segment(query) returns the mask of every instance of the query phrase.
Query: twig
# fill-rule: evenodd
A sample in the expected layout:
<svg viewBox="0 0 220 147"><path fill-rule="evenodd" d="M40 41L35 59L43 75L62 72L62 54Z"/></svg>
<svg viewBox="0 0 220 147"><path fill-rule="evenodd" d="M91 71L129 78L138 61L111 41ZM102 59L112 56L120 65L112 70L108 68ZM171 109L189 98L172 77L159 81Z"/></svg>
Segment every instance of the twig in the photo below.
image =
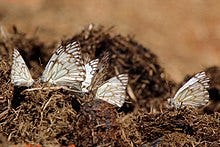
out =
<svg viewBox="0 0 220 147"><path fill-rule="evenodd" d="M0 120L4 119L7 114L8 114L9 110L8 109L6 110L1 113L0 114Z"/></svg>
<svg viewBox="0 0 220 147"><path fill-rule="evenodd" d="M43 90L57 90L62 89L74 92L81 93L85 93L83 92L78 90L74 90L64 86L56 86L52 87L46 87L34 88L26 89L23 91L21 92L23 93L32 91Z"/></svg>

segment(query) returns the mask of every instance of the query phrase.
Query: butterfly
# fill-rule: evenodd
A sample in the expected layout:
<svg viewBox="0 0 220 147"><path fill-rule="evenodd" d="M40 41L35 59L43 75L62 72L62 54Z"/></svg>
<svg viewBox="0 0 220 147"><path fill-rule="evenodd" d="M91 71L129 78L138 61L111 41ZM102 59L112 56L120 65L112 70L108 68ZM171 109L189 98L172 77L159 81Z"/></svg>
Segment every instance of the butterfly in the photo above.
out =
<svg viewBox="0 0 220 147"><path fill-rule="evenodd" d="M89 91L89 87L91 84L93 78L98 69L98 67L99 59L94 59L96 60L93 60L86 64L85 67L86 74L85 77L86 77L84 81L82 83L82 87L81 85L82 91L83 92L87 92Z"/></svg>
<svg viewBox="0 0 220 147"><path fill-rule="evenodd" d="M176 93L174 97L175 98L168 99L168 103L173 107L177 108L181 108L183 106L190 106L195 108L198 107L205 105L209 102L209 94L207 90L209 87L209 83L208 85L209 79L206 75L205 72L201 72L199 73L198 73L183 85Z"/></svg>
<svg viewBox="0 0 220 147"><path fill-rule="evenodd" d="M65 86L75 88L79 90L81 90L82 82L84 81L85 77L85 73L86 73L84 64L83 63L82 57L80 49L80 46L78 42L73 42L66 45L67 46L60 45L51 58L47 64L43 73L41 77L41 81L50 84L48 85Z"/></svg>
<svg viewBox="0 0 220 147"><path fill-rule="evenodd" d="M126 96L126 89L128 82L128 74L121 74L119 75L114 77L108 80L103 84L99 87L98 87L95 95L95 99L100 99L105 101L113 105L120 107L124 104Z"/></svg>
<svg viewBox="0 0 220 147"><path fill-rule="evenodd" d="M23 86L30 87L34 82L34 80L33 80L29 70L22 57L16 48L15 50L14 48L13 57L11 72L11 80L14 85L19 86Z"/></svg>

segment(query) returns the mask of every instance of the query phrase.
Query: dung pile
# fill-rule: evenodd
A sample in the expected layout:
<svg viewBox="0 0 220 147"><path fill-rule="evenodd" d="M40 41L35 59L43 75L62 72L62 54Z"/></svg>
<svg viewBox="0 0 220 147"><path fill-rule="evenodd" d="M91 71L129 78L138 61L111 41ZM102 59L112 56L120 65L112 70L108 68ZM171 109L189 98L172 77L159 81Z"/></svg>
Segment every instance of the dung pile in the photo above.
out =
<svg viewBox="0 0 220 147"><path fill-rule="evenodd" d="M165 109L163 100L154 97L167 98L173 85L166 77L163 68L159 65L157 57L148 49L139 44L131 38L115 34L111 28L107 29L103 27L94 27L91 25L70 39L66 39L62 41L63 46L70 41L77 40L80 42L84 59L88 58L93 59L97 58L104 59L107 53L110 58L108 61L108 71L104 76L100 78L100 83L120 73L129 73L129 80L128 95L133 99L128 104L137 101L136 106L130 113L123 113L127 112L126 108L117 109L113 106L101 100L94 100L94 93L90 92L88 98L64 90L43 90L23 92L24 87L14 87L10 82L11 59L13 47L18 47L31 70L33 76L36 80L41 74L51 54L57 43L46 44L40 41L36 36L32 37L28 37L23 33L21 33L16 30L3 39L0 45L1 60L0 65L1 84L0 91L0 98L4 100L0 105L0 134L8 138L10 144L18 144L22 143L47 145L65 145L74 144L78 146L123 146L156 145L166 145L170 143L177 146L182 145L202 145L207 144L210 146L219 144L220 126L219 120L220 118L219 113L215 113L215 109L212 113L204 114L195 110L185 109L177 111ZM44 86L38 82L33 85L33 88ZM147 113L146 108L151 109L151 113ZM161 106L161 111L155 110ZM209 73L213 73L212 69ZM140 107L145 108L140 110Z"/></svg>
<svg viewBox="0 0 220 147"><path fill-rule="evenodd" d="M1 76L1 97L5 99L4 105L0 111L6 111L1 119L0 133L7 137L11 144L26 143L32 144L53 145L57 144L64 145L72 144L83 145L124 145L131 142L125 138L121 129L121 125L118 121L118 113L114 107L102 101L98 101L92 100L84 102L73 94L63 90L54 91L46 90L35 91L22 93L24 87L18 88L10 84L10 74L12 50L15 46L18 48L27 64L30 68L32 74L35 79L39 77L48 60L51 55L51 50L57 44L47 45L40 41L36 36L32 37L28 37L23 33L20 32L14 27L11 33L4 32L3 38L0 45L1 59L2 60L0 72ZM107 51L110 58L108 61L109 70L104 80L114 76L119 73L129 73L130 94L134 94L132 99L136 100L145 99L149 97L155 97L164 95L169 91L169 87L165 78L163 68L160 67L156 56L150 50L145 48L130 38L119 35L115 35L111 29L106 29L103 27L97 27L95 28L91 27L84 30L70 39L63 40L62 44L72 41L78 40L81 44L83 57L93 59L103 57ZM33 87L41 87L41 84L37 83ZM5 96L3 92L7 93Z"/></svg>

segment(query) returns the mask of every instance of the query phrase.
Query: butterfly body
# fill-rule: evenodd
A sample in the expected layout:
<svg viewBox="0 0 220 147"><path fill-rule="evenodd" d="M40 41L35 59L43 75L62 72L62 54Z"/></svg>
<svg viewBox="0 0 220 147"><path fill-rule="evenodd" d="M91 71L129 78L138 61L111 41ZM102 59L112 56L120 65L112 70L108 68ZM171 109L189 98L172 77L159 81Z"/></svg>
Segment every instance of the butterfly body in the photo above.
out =
<svg viewBox="0 0 220 147"><path fill-rule="evenodd" d="M204 105L208 103L209 101L209 94L207 90L209 87L209 83L208 85L209 79L206 75L205 72L201 72L197 74L188 81L178 90L173 98L169 99L168 100L168 104L169 102L171 106L176 108L180 108L183 106L199 107Z"/></svg>
<svg viewBox="0 0 220 147"><path fill-rule="evenodd" d="M33 80L29 70L22 57L16 48L15 50L14 48L13 57L11 73L11 79L12 83L16 86L23 86L30 87L34 82L34 80Z"/></svg>

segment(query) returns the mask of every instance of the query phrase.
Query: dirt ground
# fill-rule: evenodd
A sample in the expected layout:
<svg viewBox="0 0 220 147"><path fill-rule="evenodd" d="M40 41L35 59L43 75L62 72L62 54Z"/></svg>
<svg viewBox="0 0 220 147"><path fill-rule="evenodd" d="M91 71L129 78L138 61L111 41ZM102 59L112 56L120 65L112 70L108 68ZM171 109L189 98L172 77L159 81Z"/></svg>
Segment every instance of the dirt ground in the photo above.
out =
<svg viewBox="0 0 220 147"><path fill-rule="evenodd" d="M35 1L19 0L2 0L0 4L0 22L7 33L1 34L0 47L0 85L0 145L6 146L11 145L24 146L28 144L35 144L46 146L141 146L220 146L220 67L220 50L218 49L220 36L219 28L219 12L220 2L192 1L187 2L163 1L97 1L57 1L41 0ZM129 73L129 79L128 98L122 108L118 109L104 102L93 100L89 97L82 99L65 90L21 93L25 88L14 87L10 82L11 58L13 47L17 47L24 58L35 80L40 76L53 51L61 40L63 45L73 40L78 40L81 45L83 54L89 54L90 58L101 58L106 51L110 52L109 69L105 74L105 80L119 73ZM172 96L176 90L181 85L193 74L204 69L211 80L209 92L211 101L209 105L199 109L184 109L180 111L166 108L166 99ZM94 28L88 29L89 23L95 23ZM32 87L40 87L41 83L37 83Z"/></svg>

